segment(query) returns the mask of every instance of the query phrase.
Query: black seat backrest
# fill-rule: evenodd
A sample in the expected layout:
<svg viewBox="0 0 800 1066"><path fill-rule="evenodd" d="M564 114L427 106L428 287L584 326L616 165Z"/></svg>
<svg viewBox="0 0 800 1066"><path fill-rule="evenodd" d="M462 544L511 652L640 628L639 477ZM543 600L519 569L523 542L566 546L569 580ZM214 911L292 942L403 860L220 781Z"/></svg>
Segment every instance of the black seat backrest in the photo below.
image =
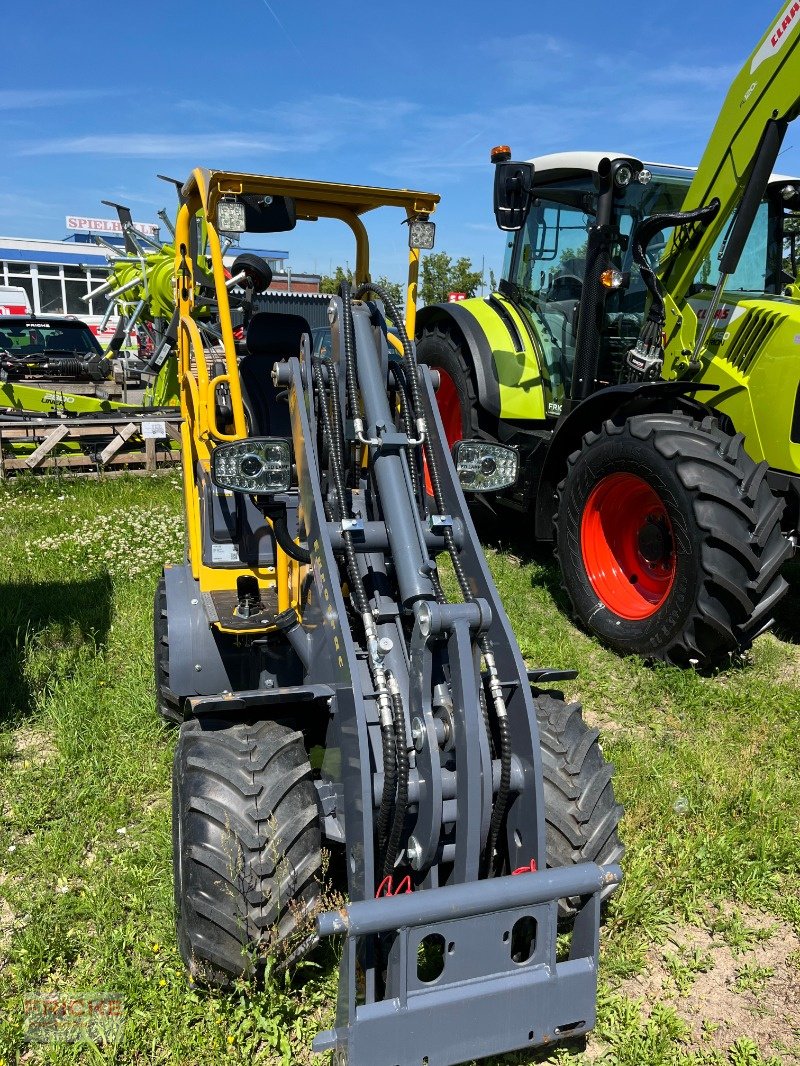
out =
<svg viewBox="0 0 800 1066"><path fill-rule="evenodd" d="M239 367L244 401L251 425L251 433L255 435L291 436L291 423L288 405L284 399L279 400L271 378L272 368L275 362L300 355L303 335L311 336L310 326L303 316L286 313L259 312L252 317L246 331L245 346L248 354L241 360Z"/></svg>
<svg viewBox="0 0 800 1066"><path fill-rule="evenodd" d="M310 326L303 316L285 313L259 312L253 316L248 326L246 334L246 345L249 355L270 359L272 363L277 360L299 355L303 334L311 335Z"/></svg>

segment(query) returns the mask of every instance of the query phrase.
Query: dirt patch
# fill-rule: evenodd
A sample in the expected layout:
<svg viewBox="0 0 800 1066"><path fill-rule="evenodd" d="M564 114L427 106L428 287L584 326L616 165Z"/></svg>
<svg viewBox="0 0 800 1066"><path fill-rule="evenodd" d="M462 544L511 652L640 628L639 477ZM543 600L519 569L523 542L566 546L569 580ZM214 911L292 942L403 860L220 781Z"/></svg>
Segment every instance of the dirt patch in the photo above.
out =
<svg viewBox="0 0 800 1066"><path fill-rule="evenodd" d="M612 735L620 732L625 731L625 727L608 716L604 713L599 713L583 706L582 711L582 716L587 725L593 728L597 728L603 734Z"/></svg>
<svg viewBox="0 0 800 1066"><path fill-rule="evenodd" d="M779 1055L786 1066L800 1066L800 940L789 925L748 908L728 906L711 918L710 929L688 926L674 927L665 943L650 949L646 972L625 982L620 990L629 997L642 1000L642 1012L647 1015L653 1002L669 1003L691 1031L687 1042L694 1049L713 1047L725 1052L737 1039L746 1038L756 1043L763 1055ZM731 934L731 922L738 933Z"/></svg>
<svg viewBox="0 0 800 1066"><path fill-rule="evenodd" d="M57 750L51 739L46 733L28 728L22 728L15 731L14 736L14 752L13 761L24 766L43 765L55 759L57 755Z"/></svg>

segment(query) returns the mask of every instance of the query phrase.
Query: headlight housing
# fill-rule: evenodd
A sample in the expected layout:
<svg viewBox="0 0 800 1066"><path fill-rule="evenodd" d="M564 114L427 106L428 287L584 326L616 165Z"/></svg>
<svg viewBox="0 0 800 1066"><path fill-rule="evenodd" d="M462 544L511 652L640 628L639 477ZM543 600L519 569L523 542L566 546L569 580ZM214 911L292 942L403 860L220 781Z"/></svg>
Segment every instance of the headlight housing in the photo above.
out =
<svg viewBox="0 0 800 1066"><path fill-rule="evenodd" d="M435 224L427 219L421 218L413 219L409 224L409 247L424 250L429 250L434 247L435 237Z"/></svg>
<svg viewBox="0 0 800 1066"><path fill-rule="evenodd" d="M465 492L487 493L500 491L515 484L518 476L519 468L519 457L516 449L499 444L476 440L463 440L454 444L453 457L460 483Z"/></svg>
<svg viewBox="0 0 800 1066"><path fill-rule="evenodd" d="M273 495L287 491L291 481L292 457L290 440L283 438L254 438L218 445L212 454L212 480L217 487L255 495Z"/></svg>

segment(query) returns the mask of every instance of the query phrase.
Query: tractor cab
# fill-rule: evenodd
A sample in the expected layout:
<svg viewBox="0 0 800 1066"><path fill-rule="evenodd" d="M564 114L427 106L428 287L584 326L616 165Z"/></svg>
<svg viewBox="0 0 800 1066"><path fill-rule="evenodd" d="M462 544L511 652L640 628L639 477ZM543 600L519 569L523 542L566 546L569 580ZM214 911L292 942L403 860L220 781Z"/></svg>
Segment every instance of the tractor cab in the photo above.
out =
<svg viewBox="0 0 800 1066"><path fill-rule="evenodd" d="M636 225L654 216L679 212L695 172L694 168L640 162L632 157L588 152L570 152L539 157L526 164L505 163L506 167L530 167L524 221L518 230L508 233L499 293L521 313L536 349L547 415L558 418L566 404L623 378L627 354L636 345L645 317L648 291L633 252ZM797 279L800 266L800 180L773 175L758 209L735 272L725 279L723 302L714 308L708 343L723 344L727 336L724 326L744 300L800 296ZM724 229L699 265L687 302L702 323L719 283L721 259L730 230ZM644 253L651 267L668 277L672 255L691 234L683 232L673 240L674 228L665 226L648 243ZM601 224L608 238L589 270L589 234ZM575 391L576 362L582 318L586 365L578 367L578 396ZM502 185L508 183L508 174L497 173ZM497 219L504 229L502 211Z"/></svg>
<svg viewBox="0 0 800 1066"><path fill-rule="evenodd" d="M583 314L597 315L599 349L596 388L617 381L626 354L636 341L643 320L647 291L633 261L631 239L636 223L654 214L679 210L694 173L690 168L642 163L629 156L584 152L569 152L540 157L530 161L533 169L528 217L520 230L508 233L499 292L523 311L538 350L548 415L558 416L571 393L580 320ZM587 275L588 232L597 222L603 171L610 168L612 175L608 225L612 231L609 261ZM655 266L666 243L661 234L647 250Z"/></svg>

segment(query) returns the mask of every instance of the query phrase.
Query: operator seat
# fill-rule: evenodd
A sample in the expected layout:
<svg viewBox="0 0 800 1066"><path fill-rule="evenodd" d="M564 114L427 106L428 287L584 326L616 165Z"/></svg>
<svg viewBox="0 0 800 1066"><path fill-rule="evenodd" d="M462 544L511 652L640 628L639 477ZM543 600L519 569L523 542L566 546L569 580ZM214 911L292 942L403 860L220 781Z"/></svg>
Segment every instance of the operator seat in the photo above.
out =
<svg viewBox="0 0 800 1066"><path fill-rule="evenodd" d="M278 393L271 379L272 368L276 362L300 355L304 335L311 337L311 328L304 316L275 312L259 312L253 316L247 328L245 340L246 354L239 365L244 405L250 421L250 431L252 435L291 436L291 422L288 404L278 397Z"/></svg>

